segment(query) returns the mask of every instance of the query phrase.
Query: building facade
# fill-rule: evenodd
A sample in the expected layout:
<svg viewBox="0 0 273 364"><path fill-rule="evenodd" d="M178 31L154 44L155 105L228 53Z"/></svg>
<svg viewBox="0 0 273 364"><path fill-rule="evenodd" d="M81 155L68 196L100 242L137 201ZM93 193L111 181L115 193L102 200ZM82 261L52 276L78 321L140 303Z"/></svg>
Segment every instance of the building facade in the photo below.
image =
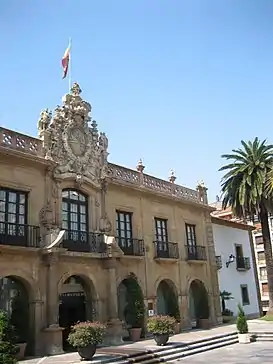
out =
<svg viewBox="0 0 273 364"><path fill-rule="evenodd" d="M0 308L8 309L23 341L27 342L29 350L36 354L49 354L62 352L70 326L77 321L98 320L107 323L106 343L113 344L120 343L130 323L126 321L125 310L132 285L138 286L147 312L172 314L176 306L175 316L180 320L182 328L187 328L203 319L209 319L213 326L221 321L218 280L211 217L212 208L208 205L206 188L201 182L195 190L176 185L173 173L167 182L145 174L142 162L138 163L135 171L108 162L108 140L104 133L99 133L96 122L90 118L91 105L82 99L79 84L74 84L70 93L64 96L62 105L55 109L53 115L47 110L43 111L38 122L38 138L31 137L0 127L0 283L1 287ZM207 304L208 311L204 316L204 308ZM170 296L175 303L170 304ZM19 322L17 312L21 312Z"/></svg>
<svg viewBox="0 0 273 364"><path fill-rule="evenodd" d="M253 227L246 224L227 220L212 216L213 230L215 248L218 265L218 276L220 291L230 293L233 298L225 302L225 307L229 310L236 316L238 311L238 304L242 305L246 315L251 318L255 318L260 316L260 295L255 262L255 256L253 252L252 233Z"/></svg>

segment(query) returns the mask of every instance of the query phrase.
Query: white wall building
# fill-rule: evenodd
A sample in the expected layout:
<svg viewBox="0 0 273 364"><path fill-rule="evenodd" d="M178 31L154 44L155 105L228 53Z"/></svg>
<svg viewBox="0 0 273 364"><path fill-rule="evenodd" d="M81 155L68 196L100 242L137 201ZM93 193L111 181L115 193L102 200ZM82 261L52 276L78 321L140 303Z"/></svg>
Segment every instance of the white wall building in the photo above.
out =
<svg viewBox="0 0 273 364"><path fill-rule="evenodd" d="M252 239L252 233L253 227L242 223L226 220L212 215L214 241L216 254L218 263L218 275L220 291L227 291L231 293L234 299L226 301L226 308L232 311L236 317L238 309L238 303L242 305L246 315L250 317L260 317L260 299L259 288L253 244Z"/></svg>

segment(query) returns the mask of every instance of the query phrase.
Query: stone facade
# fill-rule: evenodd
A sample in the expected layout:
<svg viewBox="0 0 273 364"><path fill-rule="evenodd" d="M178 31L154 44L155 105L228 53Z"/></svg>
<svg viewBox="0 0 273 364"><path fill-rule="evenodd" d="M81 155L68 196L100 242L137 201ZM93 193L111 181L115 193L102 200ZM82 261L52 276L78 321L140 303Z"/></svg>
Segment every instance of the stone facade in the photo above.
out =
<svg viewBox="0 0 273 364"><path fill-rule="evenodd" d="M209 320L213 326L221 321L218 280L210 213L213 209L208 205L206 188L201 182L195 191L175 184L174 172L167 182L145 174L142 162L138 163L135 171L108 162L108 141L106 135L98 132L97 123L90 118L91 105L82 99L79 84L74 84L70 93L63 98L63 104L55 109L53 114L47 110L43 111L38 122L38 138L32 138L13 131L0 128L0 209L0 277L7 277L22 282L28 292L29 302L29 345L35 353L58 353L62 351L63 329L60 325L60 306L65 300L62 295L73 293L73 287L85 287L74 290L85 297L85 319L99 320L107 323L108 331L107 339L110 344L120 343L126 327L119 312L122 299L119 287L126 278L134 276L141 289L147 310L159 312L159 300L164 311L165 302L158 290L162 281L167 282L173 291L178 304L182 329L189 328L192 322L206 317L195 317L189 305L192 299L191 284L198 281L206 290L209 307ZM77 277L81 279L82 285L78 283Z"/></svg>

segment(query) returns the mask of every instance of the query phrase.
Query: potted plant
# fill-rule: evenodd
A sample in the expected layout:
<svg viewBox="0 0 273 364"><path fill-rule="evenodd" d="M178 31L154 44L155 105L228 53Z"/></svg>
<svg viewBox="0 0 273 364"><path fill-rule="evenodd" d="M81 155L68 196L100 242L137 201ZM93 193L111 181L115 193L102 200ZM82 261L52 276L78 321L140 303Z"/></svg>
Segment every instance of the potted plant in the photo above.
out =
<svg viewBox="0 0 273 364"><path fill-rule="evenodd" d="M19 348L17 355L17 359L19 360L24 358L27 344L28 331L29 315L28 316L29 311L28 304L27 300L23 297L21 292L17 292L17 294L13 297L12 302L11 323L14 327L16 338L16 343Z"/></svg>
<svg viewBox="0 0 273 364"><path fill-rule="evenodd" d="M85 322L81 322L73 326L71 331L68 337L68 341L73 347L77 348L79 354L83 359L87 360L91 360L95 354L97 345L102 343L106 328L104 325L99 322L91 322L87 321Z"/></svg>
<svg viewBox="0 0 273 364"><path fill-rule="evenodd" d="M169 335L174 333L174 330L176 322L175 318L174 318L170 316L157 315L152 317L148 319L147 324L147 328L149 332L153 334L155 340L158 346L164 345L168 342L169 338Z"/></svg>
<svg viewBox="0 0 273 364"><path fill-rule="evenodd" d="M242 307L240 306L242 305L238 305L238 309L237 324L238 335L239 343L243 344L250 343L250 337L248 333L248 325L246 317Z"/></svg>
<svg viewBox="0 0 273 364"><path fill-rule="evenodd" d="M0 363L7 364L16 364L17 362L16 355L18 351L18 348L15 342L14 330L10 322L10 320L7 313L3 311L0 311Z"/></svg>
<svg viewBox="0 0 273 364"><path fill-rule="evenodd" d="M127 284L127 292L126 296L127 304L124 311L124 316L129 329L130 337L131 341L137 341L140 339L142 330L144 325L145 306L144 305L142 293L140 288L137 282L134 278L129 278Z"/></svg>

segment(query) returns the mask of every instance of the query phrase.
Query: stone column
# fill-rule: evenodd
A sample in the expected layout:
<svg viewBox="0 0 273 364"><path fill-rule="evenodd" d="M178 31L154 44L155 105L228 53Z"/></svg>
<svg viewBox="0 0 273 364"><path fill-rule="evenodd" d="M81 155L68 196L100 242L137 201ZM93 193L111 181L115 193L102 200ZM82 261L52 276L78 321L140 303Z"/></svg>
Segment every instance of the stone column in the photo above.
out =
<svg viewBox="0 0 273 364"><path fill-rule="evenodd" d="M47 326L44 332L46 351L46 355L54 355L63 353L62 340L62 329L59 325L59 301L58 286L56 277L58 277L58 259L59 257L57 252L53 252L46 255L45 260L47 268L47 311L46 317L47 319Z"/></svg>
<svg viewBox="0 0 273 364"><path fill-rule="evenodd" d="M187 330L191 328L191 324L189 314L189 308L188 297L184 291L180 297L179 295L179 304L181 320L181 329L183 330Z"/></svg>
<svg viewBox="0 0 273 364"><path fill-rule="evenodd" d="M116 258L108 258L105 262L105 267L108 271L108 290L107 305L108 311L107 332L106 337L104 343L107 345L121 345L123 342L122 335L123 331L122 324L118 317L118 303L117 290L116 267Z"/></svg>
<svg viewBox="0 0 273 364"><path fill-rule="evenodd" d="M30 326L32 331L31 335L33 339L34 343L34 348L33 346L35 356L40 356L44 354L43 344L41 331L44 326L44 302L41 300L30 301Z"/></svg>

